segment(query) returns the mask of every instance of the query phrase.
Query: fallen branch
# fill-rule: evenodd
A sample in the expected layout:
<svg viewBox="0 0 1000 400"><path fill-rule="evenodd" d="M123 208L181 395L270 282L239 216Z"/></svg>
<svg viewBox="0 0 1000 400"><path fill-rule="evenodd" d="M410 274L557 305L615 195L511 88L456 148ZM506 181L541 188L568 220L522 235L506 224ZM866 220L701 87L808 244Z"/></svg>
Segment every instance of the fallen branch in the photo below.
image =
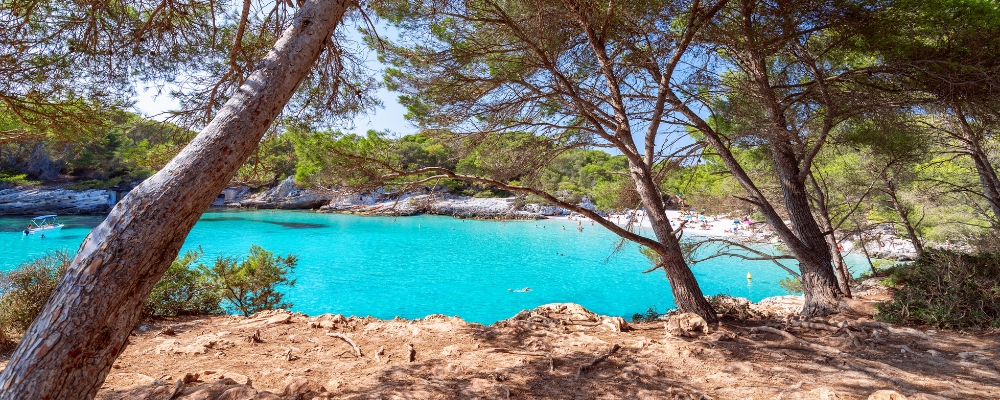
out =
<svg viewBox="0 0 1000 400"><path fill-rule="evenodd" d="M823 345L814 344L799 338L785 331L765 326L759 327L752 327L748 329L752 332L765 332L775 334L783 337L792 342L804 345L805 346L817 350L835 354L840 354L841 350Z"/></svg>
<svg viewBox="0 0 1000 400"><path fill-rule="evenodd" d="M619 344L614 344L611 348L607 353L596 358L587 364L580 366L578 370L578 377L584 373L590 370L599 363L604 361L611 356L617 352L620 348Z"/></svg>
<svg viewBox="0 0 1000 400"><path fill-rule="evenodd" d="M355 355L357 358L361 358L363 356L361 350L358 345L345 335L338 333L333 333L327 332L326 335L332 337L338 338L342 340L351 345L354 350Z"/></svg>
<svg viewBox="0 0 1000 400"><path fill-rule="evenodd" d="M406 345L405 343L406 349L407 347L408 357L407 355L408 362L414 362L415 360L415 350L412 345L407 343Z"/></svg>

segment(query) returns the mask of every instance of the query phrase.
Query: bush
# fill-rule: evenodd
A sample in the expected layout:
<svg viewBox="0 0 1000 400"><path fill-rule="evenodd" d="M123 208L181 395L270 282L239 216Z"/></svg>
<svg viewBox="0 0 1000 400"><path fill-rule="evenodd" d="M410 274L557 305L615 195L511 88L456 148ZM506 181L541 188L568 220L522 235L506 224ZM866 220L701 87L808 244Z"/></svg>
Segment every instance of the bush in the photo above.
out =
<svg viewBox="0 0 1000 400"><path fill-rule="evenodd" d="M247 316L266 310L292 307L291 303L283 302L283 296L276 288L281 285L294 286L295 280L288 281L287 276L297 264L297 258L290 254L285 257L277 257L257 245L253 245L247 258L243 261L230 257L220 257L211 268L201 267L212 284L219 288L221 296L236 310Z"/></svg>
<svg viewBox="0 0 1000 400"><path fill-rule="evenodd" d="M161 279L153 289L143 306L142 314L144 318L190 315L220 314L224 312L221 306L221 297L218 289L210 281L209 277L204 273L204 265L194 267L203 252L199 249L198 251L189 251L174 261Z"/></svg>
<svg viewBox="0 0 1000 400"><path fill-rule="evenodd" d="M93 189L105 189L117 186L122 183L123 179L121 176L106 180L88 180L75 183L66 186L66 189L78 191L83 191Z"/></svg>
<svg viewBox="0 0 1000 400"><path fill-rule="evenodd" d="M804 287L802 283L799 278L795 277L786 277L779 280L779 286L786 290L787 294L802 294L804 291Z"/></svg>
<svg viewBox="0 0 1000 400"><path fill-rule="evenodd" d="M39 314L58 283L64 275L71 260L70 255L64 251L53 251L29 262L23 263L16 268L5 273L0 273L0 330L7 336L13 336L23 334Z"/></svg>
<svg viewBox="0 0 1000 400"><path fill-rule="evenodd" d="M890 278L885 281L895 285L899 289L892 300L877 305L878 312L876 319L887 322L924 324L944 328L983 328L987 326L1000 327L1000 251L975 254L962 254L941 250L928 250L912 263L892 268Z"/></svg>
<svg viewBox="0 0 1000 400"><path fill-rule="evenodd" d="M27 175L22 173L6 173L0 172L0 189L5 185L3 184L8 184L12 186L20 186L37 185L41 183L40 181L36 181L27 179Z"/></svg>
<svg viewBox="0 0 1000 400"><path fill-rule="evenodd" d="M655 307L649 307L646 312L641 314L637 313L633 314L631 319L633 323L648 322L656 322L663 315L659 313Z"/></svg>

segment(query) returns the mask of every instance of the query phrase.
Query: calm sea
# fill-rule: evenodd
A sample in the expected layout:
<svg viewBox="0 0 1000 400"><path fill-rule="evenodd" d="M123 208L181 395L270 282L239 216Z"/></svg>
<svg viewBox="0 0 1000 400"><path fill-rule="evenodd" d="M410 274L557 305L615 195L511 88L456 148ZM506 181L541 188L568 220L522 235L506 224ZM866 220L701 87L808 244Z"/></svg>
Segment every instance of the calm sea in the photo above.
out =
<svg viewBox="0 0 1000 400"><path fill-rule="evenodd" d="M293 274L297 284L284 290L294 310L311 315L330 313L361 316L418 318L431 314L457 315L469 321L489 323L515 315L519 311L552 302L576 302L600 314L628 316L652 307L662 312L674 307L671 292L662 271L641 274L650 265L631 242L615 252L619 238L600 226L585 224L583 232L576 230L577 222L560 220L495 222L456 219L442 216L372 217L293 211L207 212L190 232L182 251L202 247L206 264L219 256L243 256L254 243L280 255L295 254L300 260ZM725 294L757 300L786 293L777 282L788 274L769 261L753 262L721 257L696 265L693 270L705 294ZM0 270L7 270L56 248L74 252L88 232L102 220L103 216L69 216L61 218L67 227L42 239L37 236L23 237L20 231L27 223L28 217L0 217ZM752 285L745 279L748 272L753 273ZM530 292L512 292L530 286Z"/></svg>

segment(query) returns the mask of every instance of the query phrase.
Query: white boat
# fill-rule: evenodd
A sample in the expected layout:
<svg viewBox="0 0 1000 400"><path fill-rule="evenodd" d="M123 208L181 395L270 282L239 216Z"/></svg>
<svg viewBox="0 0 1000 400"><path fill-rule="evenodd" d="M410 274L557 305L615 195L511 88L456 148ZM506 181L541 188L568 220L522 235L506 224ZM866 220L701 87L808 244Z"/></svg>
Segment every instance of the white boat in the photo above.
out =
<svg viewBox="0 0 1000 400"><path fill-rule="evenodd" d="M45 215L32 218L27 228L22 232L26 235L29 235L37 233L41 233L58 230L64 227L65 225L56 221L57 215Z"/></svg>

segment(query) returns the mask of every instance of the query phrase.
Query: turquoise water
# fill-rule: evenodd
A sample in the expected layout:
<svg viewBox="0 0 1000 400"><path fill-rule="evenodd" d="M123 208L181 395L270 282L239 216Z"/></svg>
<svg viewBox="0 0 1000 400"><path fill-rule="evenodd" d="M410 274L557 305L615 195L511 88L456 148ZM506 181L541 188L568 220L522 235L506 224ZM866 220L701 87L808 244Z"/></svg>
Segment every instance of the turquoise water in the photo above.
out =
<svg viewBox="0 0 1000 400"><path fill-rule="evenodd" d="M631 242L618 252L614 252L618 237L601 227L586 225L583 232L576 231L574 221L554 220L501 222L465 220L439 216L371 217L291 211L207 212L193 229L181 251L202 247L206 264L219 256L245 255L253 243L280 255L292 253L301 259L293 274L297 284L284 290L294 310L308 314L335 313L364 316L417 318L432 314L457 315L474 322L489 323L512 316L519 311L552 302L576 302L600 314L628 316L652 307L662 312L673 307L673 299L663 271L641 274L650 265ZM718 258L696 265L693 270L705 294L727 294L756 300L786 293L777 282L788 274L769 261L753 262L729 258ZM37 236L22 237L20 230L26 225L27 217L0 217L0 270L7 270L55 248L74 252L90 229L102 220L103 216L70 216L59 218L68 226L41 239ZM507 290L526 287L533 289L523 294ZM747 285L746 272L753 273L753 285Z"/></svg>

